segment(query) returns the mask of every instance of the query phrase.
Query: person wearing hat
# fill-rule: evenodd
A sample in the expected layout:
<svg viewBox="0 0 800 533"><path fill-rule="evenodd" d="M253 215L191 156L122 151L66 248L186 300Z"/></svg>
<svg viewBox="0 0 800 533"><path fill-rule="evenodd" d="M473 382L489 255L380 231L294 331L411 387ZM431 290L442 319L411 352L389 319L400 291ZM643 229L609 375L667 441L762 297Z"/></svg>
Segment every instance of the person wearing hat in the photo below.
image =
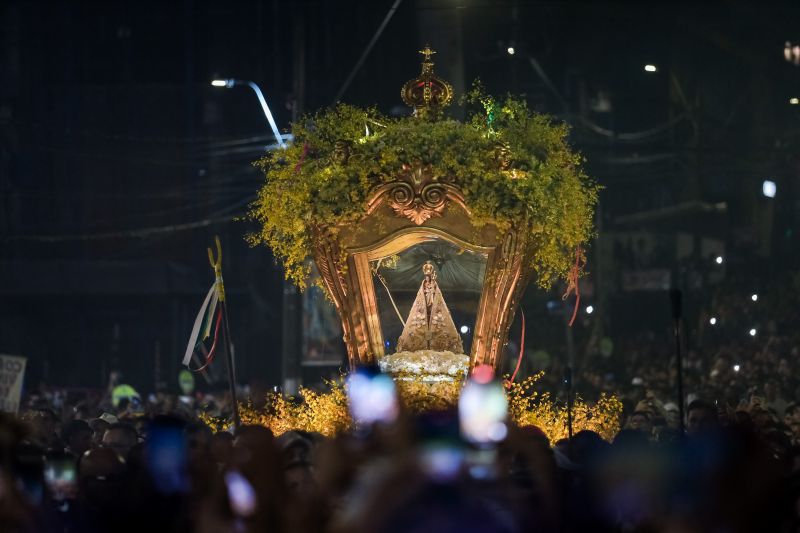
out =
<svg viewBox="0 0 800 533"><path fill-rule="evenodd" d="M104 433L111 425L115 424L119 421L116 416L108 412L104 412L98 417L90 420L89 425L92 431L92 443L95 448L101 445Z"/></svg>
<svg viewBox="0 0 800 533"><path fill-rule="evenodd" d="M671 429L676 430L679 428L680 417L679 412L679 408L677 404L673 402L668 402L663 406L666 421L666 425Z"/></svg>

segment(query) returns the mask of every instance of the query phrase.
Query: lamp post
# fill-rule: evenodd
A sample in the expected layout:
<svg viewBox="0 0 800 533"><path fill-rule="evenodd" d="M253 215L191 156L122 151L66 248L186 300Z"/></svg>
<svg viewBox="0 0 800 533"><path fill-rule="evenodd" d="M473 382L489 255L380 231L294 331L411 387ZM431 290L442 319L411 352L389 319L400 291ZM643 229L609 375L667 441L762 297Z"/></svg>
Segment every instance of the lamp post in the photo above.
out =
<svg viewBox="0 0 800 533"><path fill-rule="evenodd" d="M266 118L281 149L285 149L286 145L279 131L273 116L265 99L263 93L258 85L251 81L231 79L214 79L211 83L212 86L217 87L232 88L237 85L241 86L245 85L251 88L255 93L259 101Z"/></svg>
<svg viewBox="0 0 800 533"><path fill-rule="evenodd" d="M299 300L297 290L292 283L283 281L283 323L282 327L283 343L282 355L283 377L282 382L284 391L290 394L295 394L299 386L301 377L297 369L297 363L299 359L300 345L302 301ZM211 80L211 86L230 89L236 86L248 86L254 91L280 148L285 150L286 146L284 138L279 132L278 128L261 89L256 83L251 81L227 78ZM285 137L291 139L291 134Z"/></svg>

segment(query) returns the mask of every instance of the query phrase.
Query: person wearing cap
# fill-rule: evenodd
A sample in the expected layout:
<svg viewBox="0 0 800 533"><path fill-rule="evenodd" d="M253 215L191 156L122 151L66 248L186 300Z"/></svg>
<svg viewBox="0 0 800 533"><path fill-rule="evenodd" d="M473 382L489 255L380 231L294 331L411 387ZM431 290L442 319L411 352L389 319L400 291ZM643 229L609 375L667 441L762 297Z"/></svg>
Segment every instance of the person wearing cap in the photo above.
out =
<svg viewBox="0 0 800 533"><path fill-rule="evenodd" d="M135 428L130 424L123 422L119 422L111 425L105 432L102 441L102 446L113 450L118 454L121 459L126 460L129 452L138 442L138 434Z"/></svg>
<svg viewBox="0 0 800 533"><path fill-rule="evenodd" d="M678 405L673 402L669 402L664 405L664 411L666 423L667 427L676 431L679 427L680 418Z"/></svg>
<svg viewBox="0 0 800 533"><path fill-rule="evenodd" d="M92 441L93 447L99 447L102 443L104 433L111 425L115 424L119 421L116 416L110 413L104 412L98 417L89 422L92 432Z"/></svg>

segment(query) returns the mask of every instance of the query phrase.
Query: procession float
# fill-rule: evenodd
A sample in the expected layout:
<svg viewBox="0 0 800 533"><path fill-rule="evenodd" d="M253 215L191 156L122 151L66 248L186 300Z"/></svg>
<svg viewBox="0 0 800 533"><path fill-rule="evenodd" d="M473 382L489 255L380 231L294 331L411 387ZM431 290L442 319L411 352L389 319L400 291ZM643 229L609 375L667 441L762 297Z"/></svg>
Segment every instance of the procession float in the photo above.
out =
<svg viewBox="0 0 800 533"><path fill-rule="evenodd" d="M408 117L388 117L376 111L342 104L307 117L292 126L294 143L285 150L272 152L257 163L267 178L250 213L261 229L250 237L252 244L266 244L283 265L288 279L305 289L312 267L319 271L318 282L339 313L350 369L375 364L394 378L406 404L413 409L440 407L456 401L463 380L476 366L489 365L500 375L509 330L524 292L530 281L545 289L562 280L570 291L575 290L585 262L583 249L592 235L598 187L582 170L582 157L568 146L568 126L529 109L523 100L512 97L496 99L486 94L477 83L461 100L467 118L461 122L445 115L454 98L452 87L434 73L433 50L425 47L420 74L403 85L400 96L413 111ZM349 425L342 385L334 384L330 393L301 390L302 402L274 394L265 412L242 408L242 421L266 424L278 433L291 427L331 433ZM521 423L535 423L555 439L562 433L564 410L533 387L536 376L508 386L511 416ZM616 429L617 400L603 397L593 407L578 401L574 409L575 428L591 428L606 434Z"/></svg>

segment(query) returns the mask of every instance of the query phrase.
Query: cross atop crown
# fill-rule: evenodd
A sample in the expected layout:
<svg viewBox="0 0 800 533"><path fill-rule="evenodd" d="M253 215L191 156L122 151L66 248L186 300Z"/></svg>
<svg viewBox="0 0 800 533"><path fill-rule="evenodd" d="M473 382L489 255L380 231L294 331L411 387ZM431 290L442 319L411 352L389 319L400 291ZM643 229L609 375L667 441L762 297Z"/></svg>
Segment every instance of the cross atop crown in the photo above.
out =
<svg viewBox="0 0 800 533"><path fill-rule="evenodd" d="M401 97L406 104L414 108L414 115L434 120L441 116L443 107L449 104L453 97L453 90L449 83L437 77L433 71L433 64L431 56L436 53L428 44L419 52L423 57L420 76L406 82L401 90Z"/></svg>
<svg viewBox="0 0 800 533"><path fill-rule="evenodd" d="M418 52L424 56L424 62L428 63L431 59L431 56L437 52L433 51L427 43L423 49Z"/></svg>

